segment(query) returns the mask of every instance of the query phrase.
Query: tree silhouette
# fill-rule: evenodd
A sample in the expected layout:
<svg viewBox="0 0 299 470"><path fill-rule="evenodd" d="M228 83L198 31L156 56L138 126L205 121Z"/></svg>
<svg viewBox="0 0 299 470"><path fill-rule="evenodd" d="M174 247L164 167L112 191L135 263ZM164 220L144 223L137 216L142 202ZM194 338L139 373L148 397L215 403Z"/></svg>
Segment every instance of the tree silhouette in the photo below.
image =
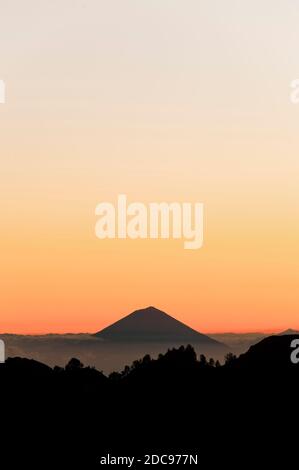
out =
<svg viewBox="0 0 299 470"><path fill-rule="evenodd" d="M72 358L68 363L65 368L66 371L74 371L82 369L84 366L79 359L75 358Z"/></svg>
<svg viewBox="0 0 299 470"><path fill-rule="evenodd" d="M202 367L206 367L207 365L207 360L205 355L203 354L201 354L200 357L199 361L199 365Z"/></svg>
<svg viewBox="0 0 299 470"><path fill-rule="evenodd" d="M237 358L237 356L230 352L231 353L226 354L225 359L225 364L226 366L230 366L234 364L236 362Z"/></svg>

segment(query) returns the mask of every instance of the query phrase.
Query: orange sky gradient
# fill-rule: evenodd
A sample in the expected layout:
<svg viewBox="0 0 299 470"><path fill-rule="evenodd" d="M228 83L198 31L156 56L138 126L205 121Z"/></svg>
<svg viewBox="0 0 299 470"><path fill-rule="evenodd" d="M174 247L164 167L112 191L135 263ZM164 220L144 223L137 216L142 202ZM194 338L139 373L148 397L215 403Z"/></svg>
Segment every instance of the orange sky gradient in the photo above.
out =
<svg viewBox="0 0 299 470"><path fill-rule="evenodd" d="M299 75L298 51L294 45L298 39L298 13L293 2L252 1L246 5L231 0L217 5L199 2L161 1L63 2L2 0L0 9L0 78L6 81L7 103L0 105L1 208L1 264L0 333L95 332L134 310L153 305L202 332L280 331L289 328L299 329L298 267L299 213L299 106L290 104L288 83ZM203 202L205 211L204 246L199 250L184 250L182 240L98 240L95 235L95 206L102 201L115 203L120 193L127 194L129 202Z"/></svg>

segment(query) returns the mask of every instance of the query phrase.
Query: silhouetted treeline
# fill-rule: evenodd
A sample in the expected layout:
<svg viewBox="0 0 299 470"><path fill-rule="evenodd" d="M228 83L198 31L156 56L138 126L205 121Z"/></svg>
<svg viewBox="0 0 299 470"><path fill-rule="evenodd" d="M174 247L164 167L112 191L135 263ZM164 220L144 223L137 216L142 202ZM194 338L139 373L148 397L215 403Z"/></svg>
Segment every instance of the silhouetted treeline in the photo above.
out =
<svg viewBox="0 0 299 470"><path fill-rule="evenodd" d="M266 338L238 358L231 354L227 355L225 365L201 355L198 359L193 348L189 346L171 350L154 360L148 355L128 366L121 372L115 372L107 376L93 368L85 366L75 357L63 368L59 367L51 368L33 360L13 358L0 366L0 378L2 397L2 407L10 413L4 424L7 441L3 447L8 453L12 467L19 460L32 462L39 459L56 462L81 462L84 468L97 468L97 459L106 453L118 455L136 455L146 453L185 453L197 451L201 456L201 467L214 469L220 463L233 465L237 449L242 451L247 462L255 459L259 450L259 465L263 467L263 458L268 459L274 445L278 462L280 453L286 458L283 439L287 434L289 450L296 435L292 434L289 419L296 420L295 411L298 401L299 367L290 361L290 344L292 337L281 336Z"/></svg>

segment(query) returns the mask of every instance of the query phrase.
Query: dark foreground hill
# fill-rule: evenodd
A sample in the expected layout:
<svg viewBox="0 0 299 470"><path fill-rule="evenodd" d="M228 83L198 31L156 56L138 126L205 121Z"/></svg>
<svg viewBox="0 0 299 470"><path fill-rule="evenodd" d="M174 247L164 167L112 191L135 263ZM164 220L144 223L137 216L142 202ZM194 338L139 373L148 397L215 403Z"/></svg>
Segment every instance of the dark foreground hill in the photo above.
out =
<svg viewBox="0 0 299 470"><path fill-rule="evenodd" d="M277 369L287 370L293 368L294 365L290 359L290 356L293 349L291 346L292 341L298 339L299 335L296 335L288 333L287 335L281 335L275 336L275 335L265 338L258 343L250 347L247 353L240 355L237 362L238 367L243 369L248 368L252 368L256 370L272 370L277 371ZM298 357L299 359L299 352Z"/></svg>
<svg viewBox="0 0 299 470"><path fill-rule="evenodd" d="M100 468L99 461L103 455L135 456L143 459L143 454L198 454L200 459L199 468L207 469L224 468L271 468L272 457L279 468L287 468L293 457L295 464L297 443L299 367L286 359L290 356L290 343L295 337L269 337L238 358L228 355L225 365L221 366L213 361L207 362L204 356L197 358L193 348L189 346L171 350L154 360L147 356L127 367L120 373L114 373L107 377L94 369L84 366L75 358L64 368L57 367L53 369L36 362L14 358L0 366L0 378L2 397L2 409L9 411L7 419L1 420L5 435L1 449L1 458L8 457L12 468L21 462L23 466L37 464L43 469L46 464L56 468L74 468L80 464L82 469Z"/></svg>

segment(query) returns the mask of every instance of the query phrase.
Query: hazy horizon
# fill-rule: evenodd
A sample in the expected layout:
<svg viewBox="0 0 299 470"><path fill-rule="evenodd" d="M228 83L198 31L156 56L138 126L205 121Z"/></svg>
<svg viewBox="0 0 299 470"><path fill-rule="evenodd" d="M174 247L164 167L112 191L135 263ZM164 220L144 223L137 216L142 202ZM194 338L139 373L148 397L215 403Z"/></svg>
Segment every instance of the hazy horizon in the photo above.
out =
<svg viewBox="0 0 299 470"><path fill-rule="evenodd" d="M265 330L256 330L258 329L240 331L236 330L234 331L230 330L216 331L209 331L204 328L198 330L193 326L184 322L184 320L173 316L170 312L165 312L169 315L197 331L198 331L207 335L226 335L233 334L237 335L256 334L273 334L280 333L289 329L295 330L299 330L299 326L298 328L291 326L285 326L280 328L274 329L269 328ZM60 332L56 331L40 332L23 332L18 333L6 331L0 333L0 335L8 335L31 336L41 336L54 335L60 336L75 335L93 335L99 331L99 330L104 329L115 322L110 323L105 325L95 331L88 331L84 330L76 331L70 331ZM130 312L118 318L116 322L124 318L134 312ZM133 311L139 310L138 308Z"/></svg>

